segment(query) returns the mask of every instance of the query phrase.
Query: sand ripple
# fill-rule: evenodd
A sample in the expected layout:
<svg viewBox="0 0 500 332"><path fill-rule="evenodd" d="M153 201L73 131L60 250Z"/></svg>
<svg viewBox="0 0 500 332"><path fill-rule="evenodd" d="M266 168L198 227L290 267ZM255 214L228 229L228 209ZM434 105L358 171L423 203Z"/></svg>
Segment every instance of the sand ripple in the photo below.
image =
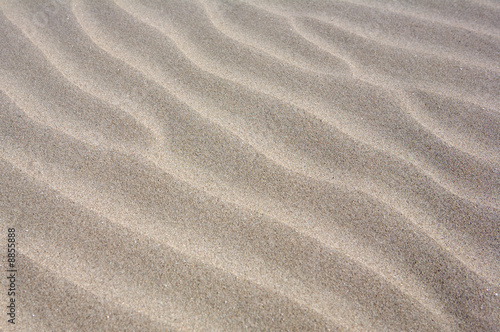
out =
<svg viewBox="0 0 500 332"><path fill-rule="evenodd" d="M309 1L204 0L52 0L0 1L0 208L2 225L18 229L20 284L18 331L295 330L492 331L500 328L500 46L499 5L488 1L458 1L452 8L432 1Z"/></svg>

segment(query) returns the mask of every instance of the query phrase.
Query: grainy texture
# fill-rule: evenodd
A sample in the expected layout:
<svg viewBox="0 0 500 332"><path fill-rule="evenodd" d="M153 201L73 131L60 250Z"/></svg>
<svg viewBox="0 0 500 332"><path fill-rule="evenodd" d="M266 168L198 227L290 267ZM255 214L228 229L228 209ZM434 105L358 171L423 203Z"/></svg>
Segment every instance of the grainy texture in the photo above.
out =
<svg viewBox="0 0 500 332"><path fill-rule="evenodd" d="M499 331L500 327L500 7L496 1L326 0L0 0L0 179L1 271L5 271L7 228L16 228L18 270L16 331L379 331ZM7 280L2 273L1 308L7 304ZM2 308L0 330L13 331Z"/></svg>

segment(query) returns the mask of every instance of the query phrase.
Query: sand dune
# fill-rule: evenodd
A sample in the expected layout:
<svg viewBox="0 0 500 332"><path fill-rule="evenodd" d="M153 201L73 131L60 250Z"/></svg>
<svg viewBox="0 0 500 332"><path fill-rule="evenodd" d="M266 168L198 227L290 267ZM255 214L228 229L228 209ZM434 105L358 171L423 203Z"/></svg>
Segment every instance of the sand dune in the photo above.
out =
<svg viewBox="0 0 500 332"><path fill-rule="evenodd" d="M0 219L3 225L2 250L6 251L7 227L17 231L18 288L16 325L9 324L3 313L0 329L22 331L230 331L249 330L314 331L492 331L500 329L500 8L494 1L457 1L451 4L437 1L350 1L206 0L25 0L0 0Z"/></svg>

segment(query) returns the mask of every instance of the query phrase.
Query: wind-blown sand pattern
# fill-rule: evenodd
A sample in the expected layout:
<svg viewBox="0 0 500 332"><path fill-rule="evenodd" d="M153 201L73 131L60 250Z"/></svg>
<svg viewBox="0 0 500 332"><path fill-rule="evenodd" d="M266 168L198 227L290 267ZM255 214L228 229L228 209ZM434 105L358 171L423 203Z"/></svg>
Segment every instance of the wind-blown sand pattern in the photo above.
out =
<svg viewBox="0 0 500 332"><path fill-rule="evenodd" d="M500 323L500 6L496 1L226 0L0 0L0 218L2 226L2 252L6 252L6 228L16 227L18 246L17 331L277 331L499 331ZM0 328L11 330L3 310Z"/></svg>

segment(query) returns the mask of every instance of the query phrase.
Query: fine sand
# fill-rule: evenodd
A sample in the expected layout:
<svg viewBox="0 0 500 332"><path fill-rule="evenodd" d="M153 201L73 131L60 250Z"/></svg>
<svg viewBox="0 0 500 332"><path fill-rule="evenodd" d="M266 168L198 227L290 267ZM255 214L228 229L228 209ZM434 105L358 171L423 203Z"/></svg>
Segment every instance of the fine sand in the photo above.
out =
<svg viewBox="0 0 500 332"><path fill-rule="evenodd" d="M308 0L0 0L0 246L1 252L0 331L500 331L500 4L493 0ZM8 323L7 228L16 228L16 325Z"/></svg>

